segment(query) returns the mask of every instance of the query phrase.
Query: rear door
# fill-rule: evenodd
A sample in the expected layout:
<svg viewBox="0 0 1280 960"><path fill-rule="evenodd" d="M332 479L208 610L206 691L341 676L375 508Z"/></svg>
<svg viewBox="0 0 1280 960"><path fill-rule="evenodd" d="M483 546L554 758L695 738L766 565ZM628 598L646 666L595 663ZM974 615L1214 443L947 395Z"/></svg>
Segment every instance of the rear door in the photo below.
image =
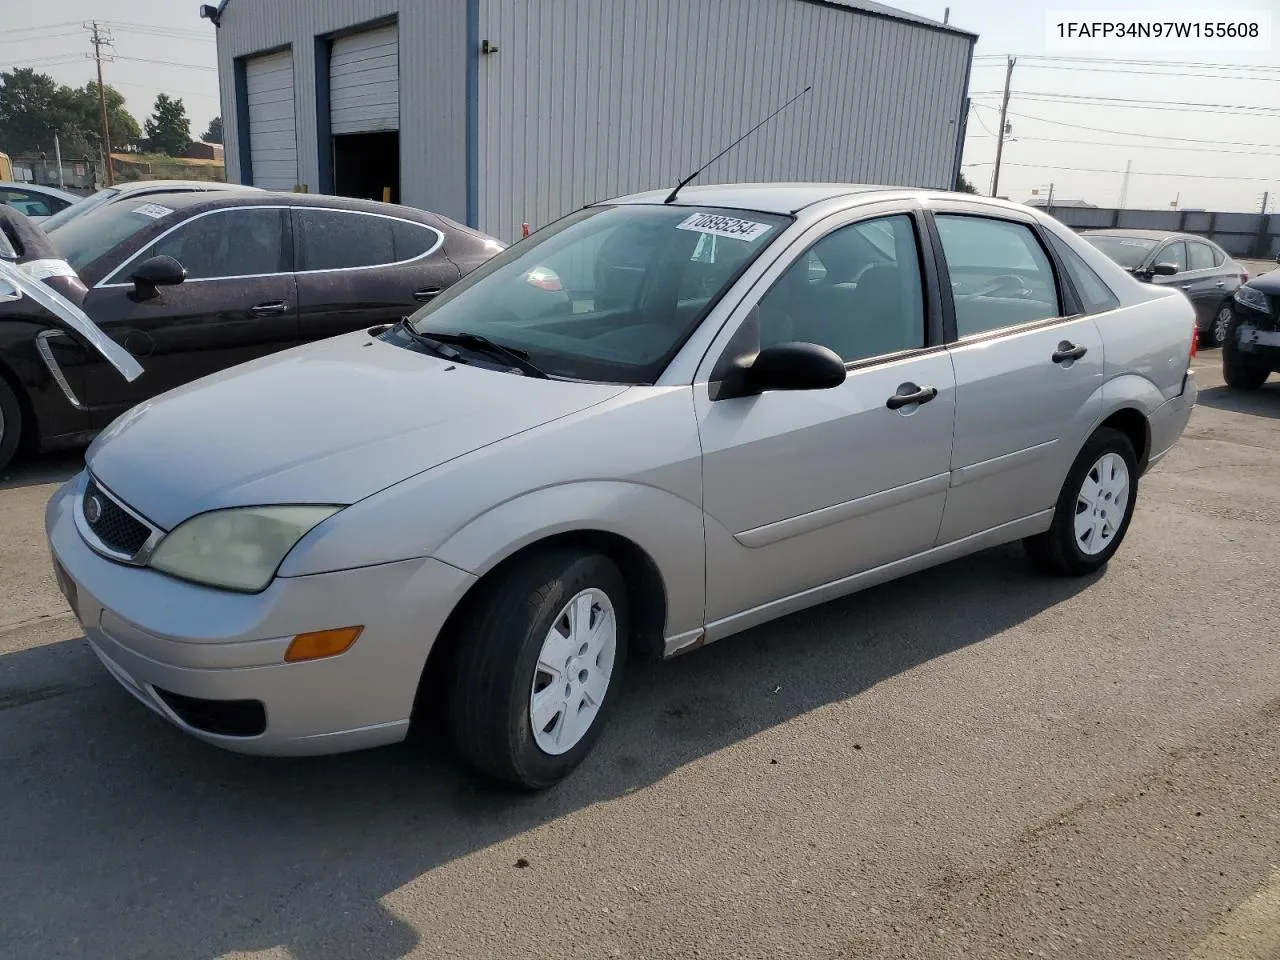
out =
<svg viewBox="0 0 1280 960"><path fill-rule="evenodd" d="M1188 251L1188 268L1183 287L1196 310L1198 326L1203 330L1211 325L1219 309L1234 290L1228 287L1229 280L1232 276L1226 264L1209 244L1189 239L1186 243Z"/></svg>
<svg viewBox="0 0 1280 960"><path fill-rule="evenodd" d="M84 309L112 337L142 362L145 371L122 396L118 376L85 382L91 404L100 408L101 427L133 404L203 376L295 344L298 339L297 291L291 268L292 252L286 207L248 206L215 210L193 217L163 234L88 292ZM172 256L187 269L186 280L177 286L158 287L156 297L141 299L129 278L132 267L158 254Z"/></svg>
<svg viewBox="0 0 1280 960"><path fill-rule="evenodd" d="M1034 220L1011 213L1005 219L955 203L938 202L934 219L940 243L945 305L949 312L949 350L956 377L956 416L951 478L939 543L953 541L1026 518L1053 506L1064 475L1100 410L1104 347L1094 321L1080 312L1057 275L1057 269Z"/></svg>
<svg viewBox="0 0 1280 960"><path fill-rule="evenodd" d="M320 339L385 322L393 322L414 311L461 277L459 269L443 252L444 233L428 225L391 216L360 211L298 206L291 209L297 254L296 271L299 308L299 331L303 342Z"/></svg>

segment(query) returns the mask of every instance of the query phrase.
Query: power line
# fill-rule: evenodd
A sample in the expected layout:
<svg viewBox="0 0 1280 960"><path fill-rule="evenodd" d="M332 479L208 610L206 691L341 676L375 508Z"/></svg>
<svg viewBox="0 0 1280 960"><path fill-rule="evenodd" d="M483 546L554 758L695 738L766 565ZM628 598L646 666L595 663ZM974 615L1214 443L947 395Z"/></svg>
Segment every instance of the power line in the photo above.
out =
<svg viewBox="0 0 1280 960"><path fill-rule="evenodd" d="M1028 120L1084 131L1104 134L1165 141L1230 146L1257 147L1266 149L1280 147L1280 145L1245 142L1221 141L1213 139L1201 139L1140 133L1099 128L1046 118L1022 113L1010 110L1008 115ZM996 107L974 103L970 105L976 109L998 112Z"/></svg>
<svg viewBox="0 0 1280 960"><path fill-rule="evenodd" d="M217 72L217 66L210 66L172 61L127 56L116 54L113 58L117 60L175 67L194 69L212 72Z"/></svg>
<svg viewBox="0 0 1280 960"><path fill-rule="evenodd" d="M1018 135L1016 141L1043 142L1063 144L1073 144L1083 146L1108 147L1123 149L1145 149L1181 152L1203 152L1231 156L1276 157L1280 157L1280 152L1274 153L1224 150L1214 147L1193 147L1152 144L1133 144L1098 141L1083 141L1071 139L1036 137ZM1280 150L1280 145L1275 145L1275 149Z"/></svg>
<svg viewBox="0 0 1280 960"><path fill-rule="evenodd" d="M1280 67L1242 64L1196 63L1185 63L1177 61L1161 61L1117 58L1079 57L1032 55L1026 55L1023 59L1031 61L1042 61L1068 63L1105 64L1135 66L1155 66L1175 68L1182 70L1189 68L1194 69L1205 69L1280 73ZM973 60L998 60L1002 62L1007 58L1003 55L978 55Z"/></svg>
<svg viewBox="0 0 1280 960"><path fill-rule="evenodd" d="M118 31L149 36L155 36L170 39L180 39L211 43L215 42L214 38L202 32L190 31L168 28L162 28L116 21L109 21L109 26Z"/></svg>
<svg viewBox="0 0 1280 960"><path fill-rule="evenodd" d="M1240 76L1222 73L1218 74L1165 70L1158 71L1121 69L1079 66L1055 65L1030 63L1025 65L1029 69L1060 71L1104 73L1110 75L1125 75L1155 77L1186 78L1192 77L1199 78L1224 80L1280 83L1280 77L1260 76Z"/></svg>
<svg viewBox="0 0 1280 960"><path fill-rule="evenodd" d="M23 60L12 61L0 64L0 68L35 66L39 65L49 66L74 62L80 62L84 60L84 55L80 53L67 53L63 54L57 54Z"/></svg>
<svg viewBox="0 0 1280 960"><path fill-rule="evenodd" d="M182 90L171 88L165 85L165 92L172 94L178 94L182 96L198 97L216 101L220 99L217 94L199 93L192 91ZM113 86L123 85L148 90L157 90L157 84L148 84L116 79Z"/></svg>
<svg viewBox="0 0 1280 960"><path fill-rule="evenodd" d="M15 28L5 27L5 33L7 37L16 34L28 33L70 27L82 27L82 21L68 21L64 22L23 28Z"/></svg>
<svg viewBox="0 0 1280 960"><path fill-rule="evenodd" d="M0 44L25 43L36 43L51 40L55 40L69 38L79 38L82 34L78 31L73 32L66 32L30 37L11 38L7 37L0 39Z"/></svg>
<svg viewBox="0 0 1280 960"><path fill-rule="evenodd" d="M1276 182L1277 177L1245 177L1221 175L1133 171L1093 168L1066 167L1052 164L1017 163L1006 161L1002 165L1039 169L1062 170L1060 171L1117 174L1129 174L1141 176L1186 178L1220 180L1266 182ZM994 161L980 161L966 164L963 166L973 166L992 165Z"/></svg>
<svg viewBox="0 0 1280 960"><path fill-rule="evenodd" d="M1056 94L1041 92L1015 92L1015 96L1022 100L1053 103L1074 102L1087 106L1123 109L1141 109L1146 111L1192 113L1210 113L1222 115L1267 117L1280 116L1280 108L1249 105L1213 104L1193 102L1161 101L1068 94ZM983 92L970 95L974 97L1004 96L1002 92Z"/></svg>

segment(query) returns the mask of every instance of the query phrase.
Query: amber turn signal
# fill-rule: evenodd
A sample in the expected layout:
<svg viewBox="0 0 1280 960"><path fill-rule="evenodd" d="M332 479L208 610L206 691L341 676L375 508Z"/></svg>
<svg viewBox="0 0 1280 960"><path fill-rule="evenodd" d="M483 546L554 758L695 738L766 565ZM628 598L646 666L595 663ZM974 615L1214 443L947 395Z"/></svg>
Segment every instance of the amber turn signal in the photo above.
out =
<svg viewBox="0 0 1280 960"><path fill-rule="evenodd" d="M296 635L287 650L284 658L286 662L296 662L336 656L345 652L352 646L363 631L363 625L312 632Z"/></svg>

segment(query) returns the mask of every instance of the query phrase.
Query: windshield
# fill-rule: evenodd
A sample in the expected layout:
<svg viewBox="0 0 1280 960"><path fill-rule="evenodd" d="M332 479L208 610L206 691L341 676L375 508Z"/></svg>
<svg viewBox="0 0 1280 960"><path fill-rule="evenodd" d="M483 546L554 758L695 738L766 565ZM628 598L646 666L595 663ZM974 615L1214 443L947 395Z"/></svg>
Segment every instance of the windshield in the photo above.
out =
<svg viewBox="0 0 1280 960"><path fill-rule="evenodd" d="M1143 264L1158 241L1134 237L1090 234L1084 234L1083 238L1121 266L1131 270Z"/></svg>
<svg viewBox="0 0 1280 960"><path fill-rule="evenodd" d="M95 193L90 196L67 207L42 222L43 228L48 232L75 218L98 208L120 192L114 188L106 188Z"/></svg>
<svg viewBox="0 0 1280 960"><path fill-rule="evenodd" d="M171 208L141 198L107 204L48 231L51 239L67 261L78 273L114 247L172 212Z"/></svg>
<svg viewBox="0 0 1280 960"><path fill-rule="evenodd" d="M530 361L552 376L633 384L654 382L705 315L741 273L791 221L789 217L737 210L648 205L596 206L568 216L496 256L413 316L411 323L420 334L474 334L527 353Z"/></svg>

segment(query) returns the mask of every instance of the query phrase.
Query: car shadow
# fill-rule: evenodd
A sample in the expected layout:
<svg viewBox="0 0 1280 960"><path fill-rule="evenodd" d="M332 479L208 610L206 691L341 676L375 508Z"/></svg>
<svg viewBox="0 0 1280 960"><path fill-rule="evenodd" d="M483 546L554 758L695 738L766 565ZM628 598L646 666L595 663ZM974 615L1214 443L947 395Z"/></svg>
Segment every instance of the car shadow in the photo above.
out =
<svg viewBox="0 0 1280 960"><path fill-rule="evenodd" d="M335 757L287 760L238 756L195 742L150 714L108 679L82 638L0 655L0 754L7 772L0 783L0 844L8 847L0 877L0 955L8 957L212 957L228 951L286 950L297 960L392 960L420 948L418 932L384 906L382 898L438 867L589 806L661 783L673 770L828 704L845 701L904 671L995 636L1086 589L1095 578L1064 580L1035 576L1016 546L999 548L785 618L666 663L631 663L609 727L582 769L555 789L533 796L497 788L459 769L443 748L406 745Z"/></svg>
<svg viewBox="0 0 1280 960"><path fill-rule="evenodd" d="M1197 405L1243 414L1272 418L1280 418L1280 378L1269 381L1257 390L1238 390L1224 385L1202 388L1197 397Z"/></svg>
<svg viewBox="0 0 1280 960"><path fill-rule="evenodd" d="M8 467L0 471L0 490L13 489L67 481L83 468L85 461L85 449L75 449L40 455L22 452Z"/></svg>

